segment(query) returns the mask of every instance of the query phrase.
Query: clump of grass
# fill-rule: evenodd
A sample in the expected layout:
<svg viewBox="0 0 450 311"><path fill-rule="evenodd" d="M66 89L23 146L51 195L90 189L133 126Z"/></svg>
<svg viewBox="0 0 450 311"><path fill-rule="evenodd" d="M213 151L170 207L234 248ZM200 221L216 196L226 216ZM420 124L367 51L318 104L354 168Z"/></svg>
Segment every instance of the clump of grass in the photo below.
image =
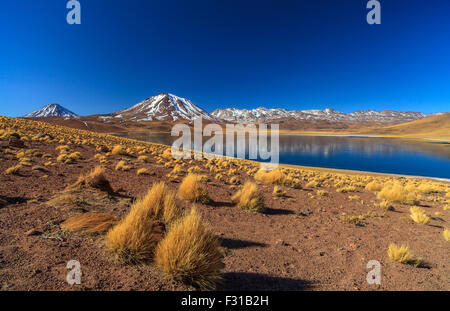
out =
<svg viewBox="0 0 450 311"><path fill-rule="evenodd" d="M153 173L151 172L146 168L140 168L142 169L138 169L137 174L138 175L150 175Z"/></svg>
<svg viewBox="0 0 450 311"><path fill-rule="evenodd" d="M355 202L360 201L360 197L357 195L352 195L354 196L350 196L347 198L351 201Z"/></svg>
<svg viewBox="0 0 450 311"><path fill-rule="evenodd" d="M286 177L280 169L277 169L269 171L260 169L256 173L254 177L257 180L269 183L276 184L282 184L284 181Z"/></svg>
<svg viewBox="0 0 450 311"><path fill-rule="evenodd" d="M413 205L418 203L418 201L414 193L407 191L404 187L399 184L392 184L394 185L389 185L384 187L378 194L377 198L387 200L395 203L399 203Z"/></svg>
<svg viewBox="0 0 450 311"><path fill-rule="evenodd" d="M14 166L10 167L5 170L5 174L10 175L17 175L22 167L23 166L19 164L19 165Z"/></svg>
<svg viewBox="0 0 450 311"><path fill-rule="evenodd" d="M238 185L240 183L239 179L235 176L234 176L230 178L229 183L229 184L234 185Z"/></svg>
<svg viewBox="0 0 450 311"><path fill-rule="evenodd" d="M241 190L240 190L232 197L232 201L237 203L239 207L245 210L256 212L263 212L265 208L264 205L264 199L256 184L252 182L246 182Z"/></svg>
<svg viewBox="0 0 450 311"><path fill-rule="evenodd" d="M143 199L143 203L148 209L147 213L153 217L163 222L168 226L176 220L181 217L182 211L178 205L176 201L176 197L174 192L170 190L168 186L164 182L160 182L154 184Z"/></svg>
<svg viewBox="0 0 450 311"><path fill-rule="evenodd" d="M380 208L386 212L387 211L391 211L395 210L391 202L387 201L388 200L384 200L379 203L375 204L375 206Z"/></svg>
<svg viewBox="0 0 450 311"><path fill-rule="evenodd" d="M373 191L377 192L382 190L383 187L384 186L376 181L371 181L373 182L368 183L365 187L366 190Z"/></svg>
<svg viewBox="0 0 450 311"><path fill-rule="evenodd" d="M401 263L409 263L413 260L413 255L408 247L403 245L399 247L399 246L393 243L392 242L389 246L388 253L389 258L394 261Z"/></svg>
<svg viewBox="0 0 450 311"><path fill-rule="evenodd" d="M111 215L98 213L87 213L75 216L68 219L61 224L61 229L72 232L82 232L90 234L102 234L106 232L119 222L119 219L116 217Z"/></svg>
<svg viewBox="0 0 450 311"><path fill-rule="evenodd" d="M109 231L106 236L106 246L109 251L114 254L117 261L121 263L141 263L151 261L157 244L164 237L164 225L155 219L149 211L153 208L147 204L142 200L136 200L126 217Z"/></svg>
<svg viewBox="0 0 450 311"><path fill-rule="evenodd" d="M422 208L415 206L410 208L410 212L411 212L410 216L413 221L417 223L425 224L429 223L430 219L430 218L425 212Z"/></svg>
<svg viewBox="0 0 450 311"><path fill-rule="evenodd" d="M275 184L272 195L276 197L282 197L286 196L286 191L285 191L280 187L276 185Z"/></svg>
<svg viewBox="0 0 450 311"><path fill-rule="evenodd" d="M353 186L344 186L339 188L338 189L337 187L336 192L341 193L356 192L357 190L357 188Z"/></svg>
<svg viewBox="0 0 450 311"><path fill-rule="evenodd" d="M70 149L69 146L65 145L59 145L61 146L57 146L55 149L61 153L68 153Z"/></svg>
<svg viewBox="0 0 450 311"><path fill-rule="evenodd" d="M357 216L347 216L343 215L342 217L341 215L341 220L344 222L358 226L365 226L365 224L363 221L365 217L363 215Z"/></svg>
<svg viewBox="0 0 450 311"><path fill-rule="evenodd" d="M319 186L319 182L314 180L313 180L309 182L304 186L307 188L315 188Z"/></svg>
<svg viewBox="0 0 450 311"><path fill-rule="evenodd" d="M329 194L329 192L325 190L317 190L317 195L322 196L328 196Z"/></svg>
<svg viewBox="0 0 450 311"><path fill-rule="evenodd" d="M68 155L67 156L68 159L75 160L79 160L83 158L80 152L74 152Z"/></svg>
<svg viewBox="0 0 450 311"><path fill-rule="evenodd" d="M80 175L76 183L68 187L68 190L76 188L89 187L94 188L111 193L114 192L110 184L105 175L104 167L97 166L87 174Z"/></svg>
<svg viewBox="0 0 450 311"><path fill-rule="evenodd" d="M140 156L139 156L137 160L141 162L145 162L143 163L147 162L148 156L142 155Z"/></svg>
<svg viewBox="0 0 450 311"><path fill-rule="evenodd" d="M163 240L158 245L155 254L155 264L163 271L165 275L175 280L204 289L213 289L218 281L221 279L221 271L224 266L222 260L223 256L221 250L219 242L208 225L202 219L200 215L194 207L189 214L174 224Z"/></svg>
<svg viewBox="0 0 450 311"><path fill-rule="evenodd" d="M182 166L177 164L173 169L170 174L176 176L181 176L185 175L185 171Z"/></svg>
<svg viewBox="0 0 450 311"><path fill-rule="evenodd" d="M188 200L192 202L197 202L206 203L210 201L207 188L202 182L202 176L195 174L188 174L183 180L178 190L178 195L182 198Z"/></svg>
<svg viewBox="0 0 450 311"><path fill-rule="evenodd" d="M127 155L127 153L123 146L121 145L116 145L112 148L111 153L114 155Z"/></svg>
<svg viewBox="0 0 450 311"><path fill-rule="evenodd" d="M131 168L131 166L127 165L127 162L123 160L122 160L118 162L115 168L115 170L122 171L129 171Z"/></svg>
<svg viewBox="0 0 450 311"><path fill-rule="evenodd" d="M433 185L425 183L421 183L417 189L420 192L424 194L427 194L439 192Z"/></svg>
<svg viewBox="0 0 450 311"><path fill-rule="evenodd" d="M447 228L445 228L443 232L443 236L446 241L450 241L450 230Z"/></svg>

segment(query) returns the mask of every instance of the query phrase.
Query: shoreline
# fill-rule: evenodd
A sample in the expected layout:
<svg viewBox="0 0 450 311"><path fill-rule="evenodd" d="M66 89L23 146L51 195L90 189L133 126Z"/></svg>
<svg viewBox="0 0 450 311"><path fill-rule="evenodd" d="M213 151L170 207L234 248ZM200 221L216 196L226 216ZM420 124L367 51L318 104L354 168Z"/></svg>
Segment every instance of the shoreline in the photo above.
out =
<svg viewBox="0 0 450 311"><path fill-rule="evenodd" d="M388 135L372 134L364 134L342 133L320 132L299 132L283 130L279 130L279 135L292 136L313 136L328 137L367 138L378 138L395 139L410 140L422 142L441 142L450 143L450 138L419 137L411 136ZM164 134L170 135L172 132L162 131L154 131L150 129L146 131L117 132L112 133L105 133L114 136L126 137L120 135L127 135L128 133L139 134L139 133ZM268 133L270 133L270 129L268 129ZM225 130L223 134L227 133Z"/></svg>
<svg viewBox="0 0 450 311"><path fill-rule="evenodd" d="M400 178L423 179L431 180L441 182L450 183L450 178L436 177L428 176L412 175L392 173L388 173L368 171L357 170L345 169L334 168L320 167L306 166L291 164L287 164L279 163L278 166L288 168L301 169L321 171L337 173L342 174L361 175L378 176L395 177ZM257 163L260 165L266 163L258 161L233 157L231 158L238 159ZM154 143L150 142L127 137L119 136L120 137L128 139L132 139L148 143ZM343 136L341 135L320 135L323 136ZM168 144L163 146L170 147ZM112 134L108 134L108 135L116 136ZM313 136L320 136L318 135L310 135ZM157 132L160 133L166 133L164 132ZM288 134L281 134L284 135L290 135Z"/></svg>
<svg viewBox="0 0 450 311"><path fill-rule="evenodd" d="M301 169L310 170L322 171L342 174L361 175L377 176L394 177L400 178L421 179L425 179L430 180L447 183L450 183L450 178L436 177L425 176L415 175L399 174L393 173L386 173L378 172L364 171L345 169L331 168L319 167L305 166L289 164L281 164L280 162L279 166L281 167ZM263 162L259 162L255 161L258 163L265 163Z"/></svg>

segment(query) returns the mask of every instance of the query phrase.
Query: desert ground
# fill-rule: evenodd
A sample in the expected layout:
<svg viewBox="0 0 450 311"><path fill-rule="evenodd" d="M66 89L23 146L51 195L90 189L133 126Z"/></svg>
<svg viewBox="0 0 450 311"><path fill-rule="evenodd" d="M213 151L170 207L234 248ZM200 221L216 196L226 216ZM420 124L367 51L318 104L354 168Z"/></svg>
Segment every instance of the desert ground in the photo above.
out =
<svg viewBox="0 0 450 311"><path fill-rule="evenodd" d="M415 178L290 167L283 167L271 172L262 171L256 162L228 158L208 160L173 160L169 147L46 123L0 116L0 290L192 290L201 289L236 290L450 290L450 266L449 257L450 183ZM70 285L66 282L67 264L71 260L79 260L83 278L80 285ZM192 208L202 217L189 241L182 235L170 240L192 217ZM367 263L372 260L381 262L381 285L367 284ZM149 232L146 236L127 224L132 217ZM169 201L172 209L177 211L172 222L165 213ZM151 213L139 214L139 209L149 201ZM155 196L162 200L159 212L155 210ZM164 188L165 196L158 196L155 187ZM88 222L101 214L103 221ZM203 243L198 252L195 243ZM143 241L135 244L134 236ZM98 176L101 182L93 181Z"/></svg>

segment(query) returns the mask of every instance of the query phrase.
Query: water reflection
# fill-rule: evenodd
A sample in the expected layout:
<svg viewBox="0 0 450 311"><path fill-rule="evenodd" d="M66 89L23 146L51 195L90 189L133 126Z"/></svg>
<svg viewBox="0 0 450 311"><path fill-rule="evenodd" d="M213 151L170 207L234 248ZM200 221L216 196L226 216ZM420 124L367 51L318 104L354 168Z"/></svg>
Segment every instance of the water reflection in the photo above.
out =
<svg viewBox="0 0 450 311"><path fill-rule="evenodd" d="M280 135L280 163L298 165L358 170L402 174L450 178L450 144L385 138L361 137L317 136L291 135ZM167 145L171 145L177 137L172 137L166 133L147 133L124 133L116 135Z"/></svg>

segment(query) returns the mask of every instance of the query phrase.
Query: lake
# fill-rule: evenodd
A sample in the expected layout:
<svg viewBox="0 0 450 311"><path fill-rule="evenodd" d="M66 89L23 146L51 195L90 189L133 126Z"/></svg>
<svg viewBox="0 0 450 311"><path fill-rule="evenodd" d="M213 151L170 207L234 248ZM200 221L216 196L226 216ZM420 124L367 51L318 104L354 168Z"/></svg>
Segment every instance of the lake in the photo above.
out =
<svg viewBox="0 0 450 311"><path fill-rule="evenodd" d="M280 153L279 158L281 164L286 164L327 168L345 169L352 170L409 175L445 178L450 179L450 143L418 141L394 138L327 136L293 135L280 135ZM122 133L114 135L167 145L171 145L177 137L172 137L166 133L142 133Z"/></svg>

